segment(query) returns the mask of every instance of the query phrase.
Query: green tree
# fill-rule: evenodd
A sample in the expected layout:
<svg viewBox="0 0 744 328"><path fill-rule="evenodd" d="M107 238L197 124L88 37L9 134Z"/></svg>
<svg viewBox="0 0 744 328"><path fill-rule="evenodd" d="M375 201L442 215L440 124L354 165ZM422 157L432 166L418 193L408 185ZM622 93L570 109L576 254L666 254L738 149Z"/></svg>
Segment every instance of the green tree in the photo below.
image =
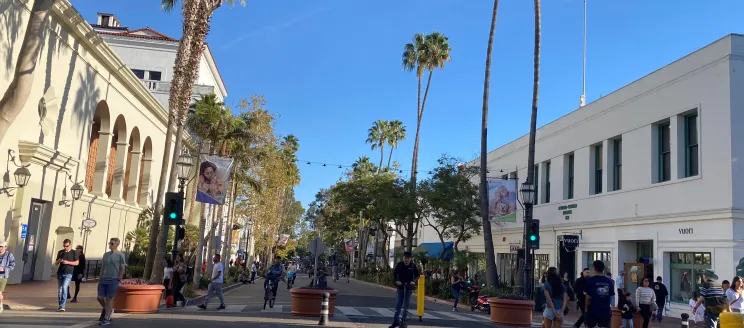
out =
<svg viewBox="0 0 744 328"><path fill-rule="evenodd" d="M389 169L391 165L392 156L394 150L398 148L400 142L406 139L406 128L400 120L394 120L392 121L388 121L387 135L386 139L388 144L390 147L390 152L387 164L387 168Z"/></svg>
<svg viewBox="0 0 744 328"><path fill-rule="evenodd" d="M382 167L384 159L384 147L388 139L388 123L383 120L378 120L373 123L372 127L368 131L368 136L365 142L371 144L371 150L380 149L380 163L378 166L378 170Z"/></svg>

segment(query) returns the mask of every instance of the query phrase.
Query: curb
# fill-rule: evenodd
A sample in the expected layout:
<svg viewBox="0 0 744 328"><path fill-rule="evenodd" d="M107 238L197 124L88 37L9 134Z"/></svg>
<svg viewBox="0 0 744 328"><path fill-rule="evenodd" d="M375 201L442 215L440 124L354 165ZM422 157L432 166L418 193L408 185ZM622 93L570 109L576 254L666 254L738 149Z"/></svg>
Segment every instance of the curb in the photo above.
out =
<svg viewBox="0 0 744 328"><path fill-rule="evenodd" d="M397 289L392 287L365 281L355 279L354 277L350 279L363 284L384 288L391 291L397 291ZM424 295L424 299L428 301L439 303L448 303L452 304L453 300L444 300L426 295ZM470 310L470 306L462 304L458 304L458 308ZM413 295L417 295L417 292L413 291Z"/></svg>

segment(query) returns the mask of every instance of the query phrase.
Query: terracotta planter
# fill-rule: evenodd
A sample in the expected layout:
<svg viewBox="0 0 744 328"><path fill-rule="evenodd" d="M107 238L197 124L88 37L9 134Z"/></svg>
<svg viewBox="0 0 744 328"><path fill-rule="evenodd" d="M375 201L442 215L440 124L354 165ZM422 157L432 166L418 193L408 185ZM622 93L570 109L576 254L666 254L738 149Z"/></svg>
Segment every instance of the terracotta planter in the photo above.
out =
<svg viewBox="0 0 744 328"><path fill-rule="evenodd" d="M611 328L617 328L621 327L622 321L621 315L621 311L616 307L612 307L612 309ZM636 327L642 327L643 322L643 318L637 311L635 314L634 312L633 322L633 326Z"/></svg>
<svg viewBox="0 0 744 328"><path fill-rule="evenodd" d="M135 313L142 314L155 313L158 311L164 287L163 285L120 285L114 298L113 307L117 313Z"/></svg>
<svg viewBox="0 0 744 328"><path fill-rule="evenodd" d="M500 324L514 326L532 326L532 321L533 310L535 303L530 300L514 300L494 298L489 298L490 306L490 321L495 324Z"/></svg>
<svg viewBox="0 0 744 328"><path fill-rule="evenodd" d="M291 288L292 300L292 306L291 310L292 315L296 316L319 317L320 315L322 299L322 294L326 292L330 294L329 301L329 316L333 316L336 302L336 296L340 291L332 289L330 290L308 289L302 288Z"/></svg>

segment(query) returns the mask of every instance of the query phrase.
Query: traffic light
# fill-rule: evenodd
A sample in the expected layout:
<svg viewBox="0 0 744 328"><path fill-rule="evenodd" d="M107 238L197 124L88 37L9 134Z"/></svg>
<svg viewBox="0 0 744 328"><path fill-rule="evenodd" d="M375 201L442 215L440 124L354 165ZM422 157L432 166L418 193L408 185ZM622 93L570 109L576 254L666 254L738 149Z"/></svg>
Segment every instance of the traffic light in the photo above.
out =
<svg viewBox="0 0 744 328"><path fill-rule="evenodd" d="M165 196L165 220L167 220L168 225L184 225L183 214L183 198L181 193L175 192L167 192Z"/></svg>
<svg viewBox="0 0 744 328"><path fill-rule="evenodd" d="M540 221L536 219L532 219L529 224L529 228L527 237L527 241L530 249L539 249L540 245L540 230L539 232Z"/></svg>

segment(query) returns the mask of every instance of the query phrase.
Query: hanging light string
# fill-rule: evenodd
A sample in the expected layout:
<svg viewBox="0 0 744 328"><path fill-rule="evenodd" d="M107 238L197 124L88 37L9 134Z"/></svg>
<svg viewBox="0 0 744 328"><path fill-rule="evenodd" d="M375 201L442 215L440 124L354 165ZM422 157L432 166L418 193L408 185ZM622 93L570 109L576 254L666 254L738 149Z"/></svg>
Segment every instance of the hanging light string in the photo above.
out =
<svg viewBox="0 0 744 328"><path fill-rule="evenodd" d="M347 169L352 169L355 167L352 165L347 165L330 163L313 161L301 160L299 159L295 161L299 164L311 165L317 165L322 167L342 169L349 168ZM398 173L411 172L413 171L410 169L397 169ZM503 169L494 170L494 173L499 172L497 173L506 174L509 173ZM419 173L428 172L428 174L433 174L433 170L416 171L417 175ZM487 170L486 173L491 173L491 170Z"/></svg>

